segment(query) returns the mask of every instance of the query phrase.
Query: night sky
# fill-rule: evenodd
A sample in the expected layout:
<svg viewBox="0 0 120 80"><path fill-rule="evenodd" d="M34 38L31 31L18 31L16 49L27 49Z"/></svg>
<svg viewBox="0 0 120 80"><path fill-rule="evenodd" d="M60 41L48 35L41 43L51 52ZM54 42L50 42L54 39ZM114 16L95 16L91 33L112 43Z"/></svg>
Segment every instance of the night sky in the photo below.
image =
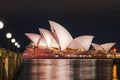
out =
<svg viewBox="0 0 120 80"><path fill-rule="evenodd" d="M110 42L114 42L118 43L114 46L117 47L120 51L120 0L58 0L42 0L44 1L38 0L0 0L0 20L4 22L4 27L1 31L0 29L0 46L4 48L6 48L9 46L13 51L13 49L17 50L11 45L13 45L5 36L7 32L11 32L18 42L21 46L20 50L23 52L25 48L29 43L29 39L26 37L24 33L38 33L39 35L39 31L38 28L42 28L49 29L50 31L50 26L48 22L48 20L52 20L55 21L63 26L70 32L73 37L74 38L78 36L85 35L91 35L95 36L93 42L96 43L100 44Z"/></svg>

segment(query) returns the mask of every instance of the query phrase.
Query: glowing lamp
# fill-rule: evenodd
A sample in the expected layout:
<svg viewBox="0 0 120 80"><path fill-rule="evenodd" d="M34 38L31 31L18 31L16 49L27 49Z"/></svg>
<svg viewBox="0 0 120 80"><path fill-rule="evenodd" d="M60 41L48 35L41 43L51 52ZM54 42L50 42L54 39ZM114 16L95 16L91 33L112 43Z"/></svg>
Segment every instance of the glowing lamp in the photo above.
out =
<svg viewBox="0 0 120 80"><path fill-rule="evenodd" d="M81 50L82 52L85 51L83 48Z"/></svg>
<svg viewBox="0 0 120 80"><path fill-rule="evenodd" d="M1 20L0 22L0 28L1 30L4 26L3 22Z"/></svg>
<svg viewBox="0 0 120 80"><path fill-rule="evenodd" d="M11 33L7 33L6 36L7 38L11 38L12 36L12 34Z"/></svg>
<svg viewBox="0 0 120 80"><path fill-rule="evenodd" d="M15 42L15 46L19 45L18 44L18 42Z"/></svg>
<svg viewBox="0 0 120 80"><path fill-rule="evenodd" d="M15 43L16 40L13 38L11 40L12 43Z"/></svg>
<svg viewBox="0 0 120 80"><path fill-rule="evenodd" d="M20 45L17 45L17 48L20 48Z"/></svg>
<svg viewBox="0 0 120 80"><path fill-rule="evenodd" d="M113 52L115 52L116 54L117 51L116 47L115 49L114 47Z"/></svg>

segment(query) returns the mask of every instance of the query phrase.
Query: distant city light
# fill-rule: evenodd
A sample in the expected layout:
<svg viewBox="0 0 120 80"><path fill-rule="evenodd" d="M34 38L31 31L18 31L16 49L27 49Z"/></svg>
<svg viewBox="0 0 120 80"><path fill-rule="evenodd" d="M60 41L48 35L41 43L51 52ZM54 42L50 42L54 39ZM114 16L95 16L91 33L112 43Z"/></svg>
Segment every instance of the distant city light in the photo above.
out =
<svg viewBox="0 0 120 80"><path fill-rule="evenodd" d="M11 40L12 43L15 43L16 40L13 38Z"/></svg>
<svg viewBox="0 0 120 80"><path fill-rule="evenodd" d="M11 33L7 33L6 36L7 38L11 38L12 36L12 34Z"/></svg>
<svg viewBox="0 0 120 80"><path fill-rule="evenodd" d="M0 22L0 28L1 30L4 26L3 22L1 20Z"/></svg>
<svg viewBox="0 0 120 80"><path fill-rule="evenodd" d="M15 42L15 46L19 45L18 44L18 42Z"/></svg>

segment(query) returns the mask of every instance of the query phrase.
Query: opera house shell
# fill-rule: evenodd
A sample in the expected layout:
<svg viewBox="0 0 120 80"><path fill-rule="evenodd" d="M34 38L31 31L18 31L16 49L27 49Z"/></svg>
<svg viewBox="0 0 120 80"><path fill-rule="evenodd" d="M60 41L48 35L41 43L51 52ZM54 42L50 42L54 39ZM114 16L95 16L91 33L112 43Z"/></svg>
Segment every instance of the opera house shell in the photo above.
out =
<svg viewBox="0 0 120 80"><path fill-rule="evenodd" d="M44 49L57 51L62 52L66 52L67 49L72 50L80 50L84 52L87 51L89 51L91 44L96 51L100 50L104 52L104 51L107 52L116 44L114 43L108 43L100 45L93 43L92 43L94 36L88 35L79 36L73 39L73 38L69 32L61 25L53 21L49 21L49 23L51 27L51 31L47 30L48 29L39 28L40 34L30 33L25 33L26 36L31 40L32 44L32 46L38 47L36 48L40 50L36 50L39 51L44 48Z"/></svg>
<svg viewBox="0 0 120 80"><path fill-rule="evenodd" d="M100 50L107 53L116 43L105 43L100 45L98 44L92 43L93 48L97 51Z"/></svg>

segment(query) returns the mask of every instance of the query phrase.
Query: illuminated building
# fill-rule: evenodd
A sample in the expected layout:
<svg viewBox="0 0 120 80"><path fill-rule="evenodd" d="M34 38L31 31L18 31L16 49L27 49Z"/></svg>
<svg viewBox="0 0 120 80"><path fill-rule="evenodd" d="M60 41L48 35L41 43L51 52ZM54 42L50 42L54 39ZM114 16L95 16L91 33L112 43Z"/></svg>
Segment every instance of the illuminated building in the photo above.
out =
<svg viewBox="0 0 120 80"><path fill-rule="evenodd" d="M116 43L107 43L99 45L99 44L92 43L92 45L95 49L96 51L100 50L104 52L108 52Z"/></svg>
<svg viewBox="0 0 120 80"><path fill-rule="evenodd" d="M25 33L25 34L37 47L37 44L40 38L40 35L32 33Z"/></svg>
<svg viewBox="0 0 120 80"><path fill-rule="evenodd" d="M26 46L25 54L26 56L26 53L30 53L34 56L47 57L45 56L50 57L67 57L65 58L70 57L78 58L81 57L85 57L83 58L87 57L91 58L92 57L97 57L95 56L99 57L103 56L106 57L106 54L104 54L104 52L107 53L115 44L116 43L106 43L101 45L93 43L92 43L94 36L88 35L79 36L73 39L71 35L64 27L57 23L52 21L49 21L49 23L51 27L51 31L47 30L48 29L39 28L40 34L29 33L25 33L25 34L32 42L31 46L28 50ZM89 51L91 44L95 50L95 51ZM98 52L97 53L98 53L100 54L96 54L96 53L97 50L98 51L100 52ZM23 55L24 57L24 52ZM101 52L99 51L103 51ZM30 52L31 51L33 52Z"/></svg>
<svg viewBox="0 0 120 80"><path fill-rule="evenodd" d="M59 45L60 50L63 51L67 48L69 44L73 39L69 32L62 26L59 24L55 22L51 21L49 21L51 28L52 34L53 32L54 37L58 43Z"/></svg>

